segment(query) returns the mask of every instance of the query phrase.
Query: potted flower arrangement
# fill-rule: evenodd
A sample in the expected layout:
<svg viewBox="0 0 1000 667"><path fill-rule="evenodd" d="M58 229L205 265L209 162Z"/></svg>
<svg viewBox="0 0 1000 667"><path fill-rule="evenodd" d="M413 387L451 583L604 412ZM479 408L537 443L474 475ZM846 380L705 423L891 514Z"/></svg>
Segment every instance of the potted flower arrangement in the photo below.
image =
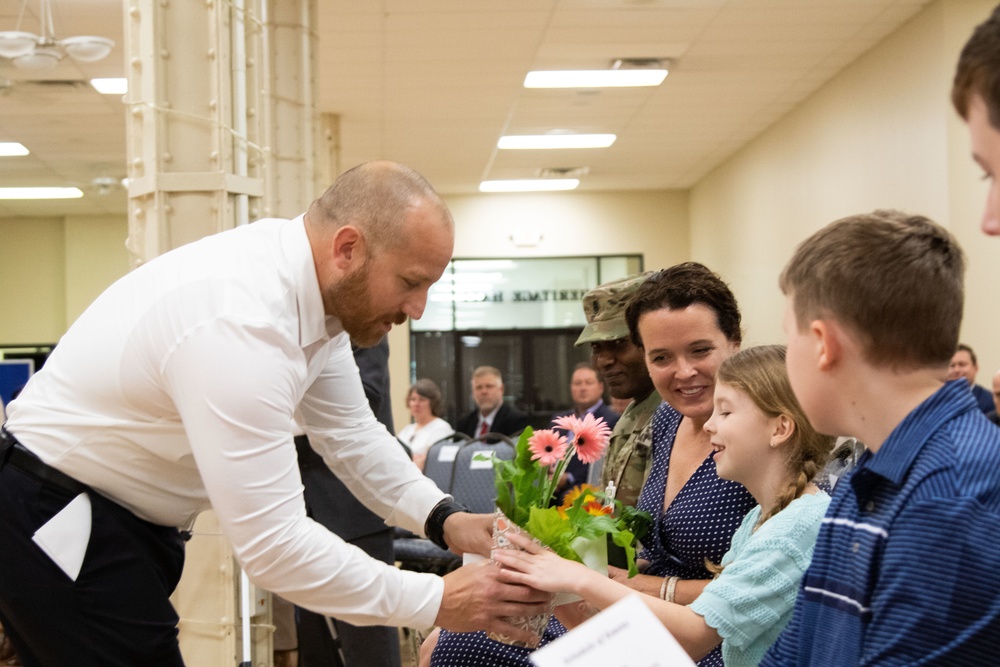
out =
<svg viewBox="0 0 1000 667"><path fill-rule="evenodd" d="M568 435L550 429L533 431L530 427L520 434L513 460L493 460L497 495L494 528L494 548L513 548L505 536L509 531L524 532L563 557L584 563L593 569L607 571L607 545L609 539L625 550L630 577L636 574L635 545L651 523L651 515L616 501L613 488L603 490L584 485L568 492L561 507L551 506L560 478L572 456L576 456L584 463L592 463L601 457L606 449L611 431L601 418L588 414L581 419L573 415L556 418L553 423ZM535 619L522 619L525 625L534 629L540 637L548 618L547 614ZM505 641L504 637L493 637Z"/></svg>

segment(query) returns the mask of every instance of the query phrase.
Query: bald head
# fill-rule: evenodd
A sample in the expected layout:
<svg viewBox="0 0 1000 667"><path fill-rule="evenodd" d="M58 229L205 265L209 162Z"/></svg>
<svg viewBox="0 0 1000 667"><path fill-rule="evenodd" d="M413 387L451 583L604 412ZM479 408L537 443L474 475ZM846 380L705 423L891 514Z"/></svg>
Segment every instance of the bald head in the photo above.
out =
<svg viewBox="0 0 1000 667"><path fill-rule="evenodd" d="M454 226L451 215L441 198L423 176L406 166L391 161L376 161L362 164L343 173L308 209L305 220L315 233L333 231L345 225L352 225L361 231L375 252L400 248L408 238L404 225L408 210L421 203L434 211L442 224L452 231Z"/></svg>

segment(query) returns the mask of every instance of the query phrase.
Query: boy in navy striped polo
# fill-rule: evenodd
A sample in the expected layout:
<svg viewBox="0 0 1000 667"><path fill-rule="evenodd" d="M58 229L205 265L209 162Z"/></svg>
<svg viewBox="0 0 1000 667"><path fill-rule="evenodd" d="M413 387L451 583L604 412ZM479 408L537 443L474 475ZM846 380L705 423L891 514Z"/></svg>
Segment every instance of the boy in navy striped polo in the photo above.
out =
<svg viewBox="0 0 1000 667"><path fill-rule="evenodd" d="M997 6L986 20L977 27L963 48L955 72L951 96L955 108L968 125L973 158L983 170L985 179L990 184L981 224L982 231L989 235L1000 236L1000 68L996 67L1000 59L1000 6Z"/></svg>
<svg viewBox="0 0 1000 667"><path fill-rule="evenodd" d="M869 446L853 473L837 485L817 540L813 560L803 579L792 621L765 657L761 665L988 665L1000 661L1000 553L993 545L1000 527L1000 430L986 419L962 381L945 381L948 363L957 344L963 304L964 255L952 235L925 218L886 210L836 221L801 244L779 279L787 300L784 328L788 339L787 362L792 388L818 432L855 436Z"/></svg>

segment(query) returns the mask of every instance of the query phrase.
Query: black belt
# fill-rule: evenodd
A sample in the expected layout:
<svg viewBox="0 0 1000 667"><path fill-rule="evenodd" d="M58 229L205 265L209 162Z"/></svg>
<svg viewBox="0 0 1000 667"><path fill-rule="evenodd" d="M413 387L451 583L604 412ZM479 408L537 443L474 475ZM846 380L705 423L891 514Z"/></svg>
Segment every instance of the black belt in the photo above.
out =
<svg viewBox="0 0 1000 667"><path fill-rule="evenodd" d="M4 429L0 433L0 469L4 463L12 465L33 477L40 482L49 484L74 495L80 494L89 490L87 486L74 479L45 463L34 454L22 446L12 434Z"/></svg>

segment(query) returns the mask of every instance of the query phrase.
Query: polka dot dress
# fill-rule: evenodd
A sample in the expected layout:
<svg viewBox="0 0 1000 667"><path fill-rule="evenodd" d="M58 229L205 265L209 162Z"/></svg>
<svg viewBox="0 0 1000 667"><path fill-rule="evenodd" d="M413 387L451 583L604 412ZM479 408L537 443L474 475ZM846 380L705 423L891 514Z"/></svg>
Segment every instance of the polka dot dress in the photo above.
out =
<svg viewBox="0 0 1000 667"><path fill-rule="evenodd" d="M652 419L653 462L649 477L643 487L637 507L650 513L657 520L643 539L644 548L639 557L651 561L646 574L657 576L678 576L684 579L708 579L712 576L704 566L705 558L718 563L729 549L732 537L741 524L744 516L757 504L749 492L740 484L718 478L713 457L706 458L672 501L665 513L663 507L670 456L682 416L664 402L657 410ZM702 667L723 667L721 652L718 647L697 664Z"/></svg>
<svg viewBox="0 0 1000 667"><path fill-rule="evenodd" d="M432 654L431 667L529 667L531 663L528 657L532 649L512 646L489 639L485 632L457 633L442 631L435 649ZM549 622L539 646L540 648L566 633L566 629L553 617Z"/></svg>

